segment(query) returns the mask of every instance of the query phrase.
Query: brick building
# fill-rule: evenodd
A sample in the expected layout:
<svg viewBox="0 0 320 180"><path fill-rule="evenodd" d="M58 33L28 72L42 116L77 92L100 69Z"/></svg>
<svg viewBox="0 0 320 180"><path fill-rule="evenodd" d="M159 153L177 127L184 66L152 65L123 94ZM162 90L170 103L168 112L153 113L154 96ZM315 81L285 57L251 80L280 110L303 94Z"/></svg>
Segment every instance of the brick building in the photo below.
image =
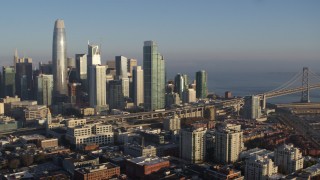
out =
<svg viewBox="0 0 320 180"><path fill-rule="evenodd" d="M120 167L115 165L111 163L105 163L101 164L88 167L80 168L76 169L74 173L74 179L79 180L100 180L109 179L113 177L118 177L120 174Z"/></svg>

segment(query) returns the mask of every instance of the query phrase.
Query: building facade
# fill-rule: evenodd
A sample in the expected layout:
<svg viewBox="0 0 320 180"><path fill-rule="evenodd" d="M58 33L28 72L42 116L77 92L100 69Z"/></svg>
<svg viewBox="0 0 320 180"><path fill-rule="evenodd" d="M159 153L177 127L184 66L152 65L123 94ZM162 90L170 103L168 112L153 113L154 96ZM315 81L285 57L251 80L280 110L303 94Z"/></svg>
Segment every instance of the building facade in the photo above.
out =
<svg viewBox="0 0 320 180"><path fill-rule="evenodd" d="M202 99L206 98L208 94L207 83L207 72L203 70L196 72L196 96L198 99Z"/></svg>
<svg viewBox="0 0 320 180"><path fill-rule="evenodd" d="M65 28L64 21L60 19L59 19L55 21L55 23L53 37L52 57L53 67L54 90L54 92L55 97L67 96L68 92L67 83L68 83L67 70L67 45Z"/></svg>
<svg viewBox="0 0 320 180"><path fill-rule="evenodd" d="M98 109L102 108L102 107L106 106L106 76L106 66L98 65L93 65L91 66L90 67L90 74L89 85L90 89L89 94L90 106L95 108Z"/></svg>
<svg viewBox="0 0 320 180"><path fill-rule="evenodd" d="M246 160L245 171L245 179L256 180L268 180L270 176L271 176L278 173L278 168L270 158L266 156L261 156L255 155Z"/></svg>
<svg viewBox="0 0 320 180"><path fill-rule="evenodd" d="M53 101L53 85L54 87L53 79L53 75L40 74L40 75L36 77L37 85L37 101L39 105L44 105L48 106L52 105Z"/></svg>
<svg viewBox="0 0 320 180"><path fill-rule="evenodd" d="M303 169L303 165L304 159L302 156L302 153L300 149L293 146L293 144L284 144L276 148L274 154L275 164L279 166L279 171L282 173L286 174L290 174L296 171Z"/></svg>
<svg viewBox="0 0 320 180"><path fill-rule="evenodd" d="M216 129L215 136L215 151L214 160L217 162L225 164L236 162L239 158L239 155L243 148L243 133L241 130L241 126L239 125L233 125L229 124L224 127L220 129Z"/></svg>
<svg viewBox="0 0 320 180"><path fill-rule="evenodd" d="M153 111L159 109L163 109L165 106L165 62L163 57L157 50L157 46L155 42L151 41L146 41L144 42L143 53L143 57L144 79L144 107L146 111Z"/></svg>
<svg viewBox="0 0 320 180"><path fill-rule="evenodd" d="M205 136L207 129L205 128L199 128L197 129L182 129L180 132L180 157L185 160L192 163L200 163L204 161L205 159L205 154L206 150L205 143Z"/></svg>
<svg viewBox="0 0 320 180"><path fill-rule="evenodd" d="M143 71L141 66L137 66L135 67L134 67L132 72L133 84L133 97L135 106L140 106L144 101L144 86Z"/></svg>

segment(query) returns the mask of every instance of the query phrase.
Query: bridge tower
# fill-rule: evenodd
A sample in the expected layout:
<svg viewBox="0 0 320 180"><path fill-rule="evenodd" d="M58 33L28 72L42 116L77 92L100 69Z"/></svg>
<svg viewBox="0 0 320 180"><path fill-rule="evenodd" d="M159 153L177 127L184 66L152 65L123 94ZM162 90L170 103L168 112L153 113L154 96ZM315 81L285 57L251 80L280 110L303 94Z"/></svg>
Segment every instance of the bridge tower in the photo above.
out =
<svg viewBox="0 0 320 180"><path fill-rule="evenodd" d="M310 102L309 93L309 81L308 77L309 73L308 67L303 67L302 81L302 85L303 89L302 91L301 102L304 103L308 103Z"/></svg>

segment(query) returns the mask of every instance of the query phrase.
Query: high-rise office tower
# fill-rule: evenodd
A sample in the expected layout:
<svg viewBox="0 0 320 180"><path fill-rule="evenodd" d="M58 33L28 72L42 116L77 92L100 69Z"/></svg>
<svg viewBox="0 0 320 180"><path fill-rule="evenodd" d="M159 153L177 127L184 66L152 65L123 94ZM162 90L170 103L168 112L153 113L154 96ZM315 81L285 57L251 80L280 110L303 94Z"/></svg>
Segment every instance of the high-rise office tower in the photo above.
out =
<svg viewBox="0 0 320 180"><path fill-rule="evenodd" d="M87 78L87 54L76 54L76 65L77 77L79 81L86 80Z"/></svg>
<svg viewBox="0 0 320 180"><path fill-rule="evenodd" d="M33 93L32 95L33 89L33 80L32 63L32 59L30 58L18 58L18 59L15 64L16 73L15 77L16 89L16 94L22 99L20 100L25 100L32 99Z"/></svg>
<svg viewBox="0 0 320 180"><path fill-rule="evenodd" d="M134 67L132 72L133 84L133 97L135 106L137 106L141 105L144 101L144 94L143 96L144 90L143 73L141 66L138 66Z"/></svg>
<svg viewBox="0 0 320 180"><path fill-rule="evenodd" d="M274 154L275 164L279 166L279 168L280 172L286 174L290 174L296 171L303 169L304 157L303 159L302 153L300 149L293 146L293 144L283 144L275 149Z"/></svg>
<svg viewBox="0 0 320 180"><path fill-rule="evenodd" d="M136 68L137 64L137 60L132 58L130 59L128 59L127 64L127 69L129 78L133 76L132 72L135 66Z"/></svg>
<svg viewBox="0 0 320 180"><path fill-rule="evenodd" d="M179 94L181 100L183 97L183 93L185 89L185 83L184 76L182 74L178 73L175 77L175 82L174 80L175 86L174 85L175 89L175 92Z"/></svg>
<svg viewBox="0 0 320 180"><path fill-rule="evenodd" d="M242 151L243 147L243 133L241 130L241 125L238 125L228 124L223 127L224 128L216 129L215 136L215 151L214 158L217 162L226 164L231 163L232 163L238 160L240 152Z"/></svg>
<svg viewBox="0 0 320 180"><path fill-rule="evenodd" d="M163 57L157 50L157 46L155 42L151 41L146 41L144 42L143 53L143 58L144 80L144 106L145 110L150 111L156 110L159 109L163 109L165 106L165 61Z"/></svg>
<svg viewBox="0 0 320 180"><path fill-rule="evenodd" d="M100 109L105 106L106 106L106 66L98 65L93 65L88 68L90 68L90 72L89 87L90 88L89 95L90 106L96 108L96 109Z"/></svg>
<svg viewBox="0 0 320 180"><path fill-rule="evenodd" d="M14 57L13 62L14 67L13 65L14 69L16 66L16 62L18 61L19 57L17 49L15 49Z"/></svg>
<svg viewBox="0 0 320 180"><path fill-rule="evenodd" d="M53 44L52 55L53 67L54 89L54 96L59 97L63 97L67 95L68 94L68 90L67 86L68 82L67 71L67 52L66 35L64 21L60 19L59 19L55 21L55 23L53 37Z"/></svg>
<svg viewBox="0 0 320 180"><path fill-rule="evenodd" d="M205 142L205 136L207 129L205 128L199 128L197 129L182 129L180 132L180 157L183 159L192 163L200 163L204 161L205 159L205 149L206 151Z"/></svg>
<svg viewBox="0 0 320 180"><path fill-rule="evenodd" d="M185 90L184 89L183 96L183 103L189 103L196 102L196 91L194 89L190 88Z"/></svg>
<svg viewBox="0 0 320 180"><path fill-rule="evenodd" d="M199 99L203 99L207 97L208 90L207 89L207 75L206 71L202 70L197 72L196 73L196 97Z"/></svg>
<svg viewBox="0 0 320 180"><path fill-rule="evenodd" d="M92 45L88 44L88 51L87 62L87 66L89 67L93 65L101 65L101 58L100 49L98 45Z"/></svg>
<svg viewBox="0 0 320 180"><path fill-rule="evenodd" d="M40 75L36 77L37 85L37 100L38 104L42 105L46 105L48 106L52 105L53 101L52 102L53 94L53 75L40 74Z"/></svg>
<svg viewBox="0 0 320 180"><path fill-rule="evenodd" d="M110 110L115 109L123 109L124 107L124 96L122 90L122 84L121 80L110 80L108 84L108 98L109 108Z"/></svg>
<svg viewBox="0 0 320 180"><path fill-rule="evenodd" d="M116 56L115 58L116 74L118 80L122 79L123 78L128 78L127 69L127 65L128 67L127 63L128 59L126 57L122 56Z"/></svg>
<svg viewBox="0 0 320 180"><path fill-rule="evenodd" d="M261 114L260 97L258 96L247 96L243 99L245 99L244 108L244 112L245 118L250 119L256 119L260 118Z"/></svg>
<svg viewBox="0 0 320 180"><path fill-rule="evenodd" d="M15 96L16 92L15 83L15 72L14 67L10 66L6 66L8 67L3 67L2 82L3 97L8 96L12 97Z"/></svg>
<svg viewBox="0 0 320 180"><path fill-rule="evenodd" d="M45 74L53 74L53 65L51 61L47 62L49 63L45 63L39 62L39 72Z"/></svg>

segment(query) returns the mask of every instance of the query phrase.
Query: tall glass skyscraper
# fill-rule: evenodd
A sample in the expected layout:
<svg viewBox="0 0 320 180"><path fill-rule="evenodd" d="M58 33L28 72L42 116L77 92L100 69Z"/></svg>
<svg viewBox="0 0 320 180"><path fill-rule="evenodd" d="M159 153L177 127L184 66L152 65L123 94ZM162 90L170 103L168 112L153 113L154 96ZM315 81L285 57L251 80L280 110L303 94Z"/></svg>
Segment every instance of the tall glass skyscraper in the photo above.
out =
<svg viewBox="0 0 320 180"><path fill-rule="evenodd" d="M159 109L163 109L165 106L165 62L163 57L157 50L157 46L155 42L151 41L146 41L144 42L143 53L143 57L144 79L144 107L146 111L151 111Z"/></svg>
<svg viewBox="0 0 320 180"><path fill-rule="evenodd" d="M207 75L206 71L202 70L197 72L196 73L196 97L200 99L203 99L207 97L207 91L208 93L207 86Z"/></svg>
<svg viewBox="0 0 320 180"><path fill-rule="evenodd" d="M67 75L67 61L66 34L65 30L64 21L60 19L59 19L55 21L55 23L53 37L52 57L53 67L54 90L54 96L57 97L62 97L67 95L68 94L68 90L67 86L68 82Z"/></svg>

